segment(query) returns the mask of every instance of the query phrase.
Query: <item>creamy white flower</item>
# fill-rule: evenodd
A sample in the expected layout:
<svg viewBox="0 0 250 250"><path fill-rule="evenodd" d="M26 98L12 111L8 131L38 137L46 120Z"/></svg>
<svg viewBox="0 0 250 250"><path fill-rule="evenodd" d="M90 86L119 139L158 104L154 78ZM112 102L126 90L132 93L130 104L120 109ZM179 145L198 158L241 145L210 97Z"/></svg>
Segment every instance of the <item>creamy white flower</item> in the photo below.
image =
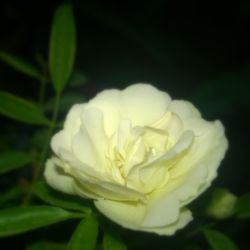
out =
<svg viewBox="0 0 250 250"><path fill-rule="evenodd" d="M116 89L106 90L100 93L87 103L74 105L68 113L63 129L54 136L51 143L55 156L48 160L46 165L45 176L48 183L57 190L87 198L93 199L96 207L106 216L117 223L127 228L137 230L153 232L163 235L171 235L191 221L192 217L191 212L185 206L207 189L217 174L217 169L224 156L228 144L224 134L224 129L220 121L210 122L204 120L197 109L189 102L181 100L171 100L170 96L148 84L135 84L121 91Z"/></svg>

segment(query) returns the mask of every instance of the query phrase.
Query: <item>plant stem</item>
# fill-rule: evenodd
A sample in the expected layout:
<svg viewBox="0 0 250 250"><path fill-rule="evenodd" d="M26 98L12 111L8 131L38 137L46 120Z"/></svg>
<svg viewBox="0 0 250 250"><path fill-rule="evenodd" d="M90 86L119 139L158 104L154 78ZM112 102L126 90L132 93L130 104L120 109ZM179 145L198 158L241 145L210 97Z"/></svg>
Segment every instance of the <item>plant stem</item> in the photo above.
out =
<svg viewBox="0 0 250 250"><path fill-rule="evenodd" d="M47 139L44 147L42 151L42 152L38 167L34 173L33 179L35 179L36 180L39 176L47 154L49 148L50 140L51 137L55 126L56 124L58 113L60 102L60 93L56 93L56 95L54 107L53 113L49 128L48 133Z"/></svg>
<svg viewBox="0 0 250 250"><path fill-rule="evenodd" d="M47 77L42 77L40 81L40 85L39 96L39 105L42 109L44 102L45 93L47 82L48 82L46 78Z"/></svg>
<svg viewBox="0 0 250 250"><path fill-rule="evenodd" d="M51 137L56 124L60 102L60 96L61 96L59 92L57 92L55 98L55 102L52 116L50 124L48 130L47 139L42 150L40 159L38 164L35 168L34 170L30 188L29 189L25 198L24 197L23 205L27 206L31 202L32 196L33 187L35 183L39 177L43 168L46 157L49 149L50 139Z"/></svg>
<svg viewBox="0 0 250 250"><path fill-rule="evenodd" d="M44 59L39 53L37 56L37 60L40 65L42 71L42 75L40 79L40 84L38 100L40 108L42 109L43 107L45 95L46 88L48 81L48 67L47 63Z"/></svg>

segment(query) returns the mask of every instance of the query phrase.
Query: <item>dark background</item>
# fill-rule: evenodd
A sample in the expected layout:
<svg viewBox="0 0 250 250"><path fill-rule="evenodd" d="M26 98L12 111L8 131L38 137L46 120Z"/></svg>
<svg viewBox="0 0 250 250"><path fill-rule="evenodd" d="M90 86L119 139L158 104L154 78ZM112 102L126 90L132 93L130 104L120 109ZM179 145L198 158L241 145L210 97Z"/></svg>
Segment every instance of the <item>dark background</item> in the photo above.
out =
<svg viewBox="0 0 250 250"><path fill-rule="evenodd" d="M249 191L250 168L249 163L250 93L250 38L249 34L250 20L250 1L171 1L158 0L150 1L123 1L73 0L73 4L77 27L77 60L74 68L84 73L88 80L87 84L77 89L88 98L93 97L100 90L113 87L121 88L136 82L148 82L167 92L175 99L186 99L192 101L201 111L206 119L212 120L219 119L224 123L230 147L226 157L219 171L219 176L215 182L215 186L226 186L236 195L240 195ZM0 3L0 49L7 51L22 57L36 64L38 55L42 55L47 60L48 43L51 21L54 10L61 1L2 1ZM25 98L36 99L38 88L33 80L15 72L7 66L0 62L0 89L20 95ZM0 123L3 132L9 124L9 120L1 118ZM246 233L234 240L243 247ZM48 95L52 95L52 90L48 90Z"/></svg>

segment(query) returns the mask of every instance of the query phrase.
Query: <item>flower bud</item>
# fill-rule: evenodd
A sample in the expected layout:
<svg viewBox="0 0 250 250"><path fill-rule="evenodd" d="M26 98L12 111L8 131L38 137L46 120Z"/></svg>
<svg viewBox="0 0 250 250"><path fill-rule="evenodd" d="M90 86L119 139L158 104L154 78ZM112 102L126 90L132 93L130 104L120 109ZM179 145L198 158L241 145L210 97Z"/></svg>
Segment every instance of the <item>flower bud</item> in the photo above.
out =
<svg viewBox="0 0 250 250"><path fill-rule="evenodd" d="M218 188L220 189L216 189L212 195L212 198L210 203L206 211L206 213L207 215L216 219L225 219L231 216L234 212L235 207L237 199L237 197L226 189Z"/></svg>

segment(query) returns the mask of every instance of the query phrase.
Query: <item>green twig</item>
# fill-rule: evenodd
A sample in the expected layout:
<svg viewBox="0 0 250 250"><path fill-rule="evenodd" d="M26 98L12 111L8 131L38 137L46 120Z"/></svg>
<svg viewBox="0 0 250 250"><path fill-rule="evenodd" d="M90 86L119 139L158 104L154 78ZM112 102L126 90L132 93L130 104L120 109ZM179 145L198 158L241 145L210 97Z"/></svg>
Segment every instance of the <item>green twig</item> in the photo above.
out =
<svg viewBox="0 0 250 250"><path fill-rule="evenodd" d="M40 81L40 85L39 96L39 105L42 109L43 107L45 94L46 88L48 81L46 77L42 77Z"/></svg>
<svg viewBox="0 0 250 250"><path fill-rule="evenodd" d="M39 98L39 105L42 109L43 107L44 101L46 88L48 81L48 68L47 63L44 59L39 53L37 56L37 60L40 65L40 66L42 70L42 75L40 79Z"/></svg>
<svg viewBox="0 0 250 250"><path fill-rule="evenodd" d="M58 113L60 102L60 93L56 93L54 108L53 113L50 124L48 130L48 132L47 139L42 150L40 159L37 165L34 170L30 188L29 189L25 198L24 197L23 205L27 206L31 202L32 196L33 187L35 183L39 177L42 171L44 164L49 148L50 143L50 139L52 135L56 124Z"/></svg>

